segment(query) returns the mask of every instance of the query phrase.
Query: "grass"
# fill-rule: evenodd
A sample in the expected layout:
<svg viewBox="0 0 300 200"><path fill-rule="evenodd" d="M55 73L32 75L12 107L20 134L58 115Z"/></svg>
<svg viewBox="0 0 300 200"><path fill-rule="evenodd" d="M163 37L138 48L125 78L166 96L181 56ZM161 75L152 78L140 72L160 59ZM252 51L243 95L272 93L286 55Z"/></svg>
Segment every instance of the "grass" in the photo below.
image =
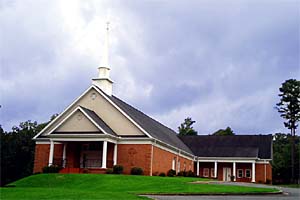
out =
<svg viewBox="0 0 300 200"><path fill-rule="evenodd" d="M250 193L273 192L277 191L276 189L266 188L259 188L238 186L202 184L191 184L188 182L207 180L205 179L181 177L135 176L122 175L80 174L39 174L26 177L8 185L13 187L8 187L0 188L0 199L148 199L145 197L138 196L138 194L154 193L157 194L171 194L185 193L189 194L210 193Z"/></svg>

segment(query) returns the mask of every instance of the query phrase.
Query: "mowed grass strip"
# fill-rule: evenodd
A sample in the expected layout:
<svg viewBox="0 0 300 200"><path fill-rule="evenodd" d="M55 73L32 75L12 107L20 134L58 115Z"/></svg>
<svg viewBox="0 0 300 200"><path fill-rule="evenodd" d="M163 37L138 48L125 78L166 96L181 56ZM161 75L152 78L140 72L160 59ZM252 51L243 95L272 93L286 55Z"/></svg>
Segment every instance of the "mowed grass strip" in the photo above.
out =
<svg viewBox="0 0 300 200"><path fill-rule="evenodd" d="M276 189L268 188L263 188L249 187L214 184L189 184L190 182L197 181L208 181L205 179L184 177L132 176L127 175L89 174L38 174L27 177L8 185L16 187L6 187L0 189L0 198L3 199L146 199L146 197L137 196L140 194L189 194L214 193L218 194L223 193L253 193L276 192Z"/></svg>

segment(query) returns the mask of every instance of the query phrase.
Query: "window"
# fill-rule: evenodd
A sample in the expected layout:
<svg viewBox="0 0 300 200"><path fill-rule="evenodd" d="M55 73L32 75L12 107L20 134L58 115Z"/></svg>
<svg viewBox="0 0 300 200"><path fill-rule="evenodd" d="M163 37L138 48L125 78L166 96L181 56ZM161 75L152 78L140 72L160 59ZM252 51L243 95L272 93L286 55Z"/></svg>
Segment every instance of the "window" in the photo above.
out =
<svg viewBox="0 0 300 200"><path fill-rule="evenodd" d="M237 178L243 178L243 170L242 169L238 169L237 172Z"/></svg>
<svg viewBox="0 0 300 200"><path fill-rule="evenodd" d="M214 168L209 169L211 170L211 177L214 177Z"/></svg>
<svg viewBox="0 0 300 200"><path fill-rule="evenodd" d="M186 171L186 162L184 162L184 171Z"/></svg>
<svg viewBox="0 0 300 200"><path fill-rule="evenodd" d="M209 168L204 168L203 171L203 177L209 177Z"/></svg>
<svg viewBox="0 0 300 200"><path fill-rule="evenodd" d="M247 178L251 178L251 170L250 169L246 169L245 172L245 177Z"/></svg>
<svg viewBox="0 0 300 200"><path fill-rule="evenodd" d="M176 158L173 158L172 163L172 170L176 170Z"/></svg>
<svg viewBox="0 0 300 200"><path fill-rule="evenodd" d="M180 172L180 160L178 160L178 167L177 172Z"/></svg>

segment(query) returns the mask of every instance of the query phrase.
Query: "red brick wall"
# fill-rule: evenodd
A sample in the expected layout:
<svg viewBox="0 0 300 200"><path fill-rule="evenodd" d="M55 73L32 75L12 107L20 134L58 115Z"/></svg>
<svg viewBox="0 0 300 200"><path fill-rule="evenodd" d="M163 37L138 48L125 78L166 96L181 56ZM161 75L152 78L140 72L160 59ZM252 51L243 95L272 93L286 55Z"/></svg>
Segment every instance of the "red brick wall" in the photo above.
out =
<svg viewBox="0 0 300 200"><path fill-rule="evenodd" d="M150 175L151 167L150 169L151 163L151 146L153 145L147 144L118 144L117 163L117 164L125 166L124 167L124 173L126 174L130 174L131 168L134 167L141 167L144 171L144 175Z"/></svg>
<svg viewBox="0 0 300 200"><path fill-rule="evenodd" d="M153 175L156 175L162 172L167 173L168 170L172 169L172 163L174 158L176 158L176 160L180 161L180 171L183 171L184 169L184 162L186 165L185 171L192 170L192 172L194 168L194 164L192 160L189 160L180 156L177 156L177 155L170 152L154 146L153 149L153 158L152 171ZM178 162L177 164L176 162L176 172L177 170Z"/></svg>
<svg viewBox="0 0 300 200"><path fill-rule="evenodd" d="M33 173L42 172L42 168L47 165L48 165L49 153L50 145L48 144L36 144L35 147L35 153L34 166Z"/></svg>
<svg viewBox="0 0 300 200"><path fill-rule="evenodd" d="M255 174L256 173L255 179L256 183L266 183L267 180L272 181L272 169L270 164L261 164L256 164ZM245 175L245 170L250 168L251 172L251 177L252 175L252 164L250 163L236 163L236 181L239 182L251 182L252 178L246 178ZM218 163L217 167L219 168L217 170L218 180L223 181L223 168L226 167L231 168L231 173L233 176L233 164L231 163ZM199 168L200 166L199 175L201 177L203 177L203 169L205 168L209 168L209 178L214 178L212 177L211 176L211 169L215 167L213 162L209 162L201 163L200 161ZM243 176L242 178L238 178L238 169L242 169L243 171ZM265 165L266 165L266 180L264 174L265 172Z"/></svg>
<svg viewBox="0 0 300 200"><path fill-rule="evenodd" d="M42 168L48 165L49 158L50 144L36 144L35 147L35 153L34 166L33 173L42 172ZM61 144L55 144L54 147L54 160L57 159L61 159L62 157L62 153L63 145Z"/></svg>
<svg viewBox="0 0 300 200"><path fill-rule="evenodd" d="M272 180L272 168L270 164L256 164L256 182L259 183L265 183L270 181L271 184ZM266 171L266 176L265 174Z"/></svg>

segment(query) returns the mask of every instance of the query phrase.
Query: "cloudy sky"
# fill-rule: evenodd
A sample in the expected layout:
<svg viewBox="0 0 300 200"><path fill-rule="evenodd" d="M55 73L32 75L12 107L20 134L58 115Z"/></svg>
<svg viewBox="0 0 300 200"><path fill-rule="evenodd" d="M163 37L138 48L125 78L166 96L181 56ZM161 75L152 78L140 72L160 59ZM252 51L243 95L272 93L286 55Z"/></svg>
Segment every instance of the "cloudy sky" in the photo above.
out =
<svg viewBox="0 0 300 200"><path fill-rule="evenodd" d="M108 19L111 23L110 38L110 52L111 76L114 81L114 94L134 106L175 130L185 117L191 116L196 122L194 128L201 134L209 134L219 129L229 126L238 134L266 134L280 131L287 132L274 106L279 100L277 91L283 81L292 78L300 79L299 47L300 1L296 0L248 1L241 0L223 1L207 1L135 0L106 1L90 0L84 1L74 0L70 1L54 0L49 1L23 0L0 0L0 105L0 124L7 130L25 120L47 121L52 114L61 112L78 96L91 85L91 78L96 77L104 42L105 23Z"/></svg>

